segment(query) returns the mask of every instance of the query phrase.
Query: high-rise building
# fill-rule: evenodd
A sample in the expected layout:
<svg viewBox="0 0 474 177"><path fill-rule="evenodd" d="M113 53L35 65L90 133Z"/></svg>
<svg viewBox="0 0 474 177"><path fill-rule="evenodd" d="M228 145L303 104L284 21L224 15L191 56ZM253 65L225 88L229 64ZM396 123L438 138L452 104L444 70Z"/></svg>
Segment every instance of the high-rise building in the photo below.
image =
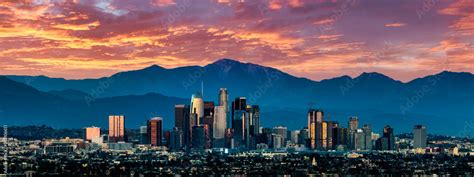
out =
<svg viewBox="0 0 474 177"><path fill-rule="evenodd" d="M349 118L348 127L348 148L351 149L355 149L355 143L356 145L355 138L355 134L358 128L358 124L359 122L358 117L354 117L354 116Z"/></svg>
<svg viewBox="0 0 474 177"><path fill-rule="evenodd" d="M323 117L324 113L320 110L318 110L312 109L308 111L308 126L309 140L309 144L311 149L321 148L322 144L322 125Z"/></svg>
<svg viewBox="0 0 474 177"><path fill-rule="evenodd" d="M163 135L162 137L163 132L162 129L163 121L161 117L155 117L148 121L147 127L148 137L149 143L153 146L160 146L162 145L162 141Z"/></svg>
<svg viewBox="0 0 474 177"><path fill-rule="evenodd" d="M298 143L298 139L300 132L300 130L293 130L295 131L291 131L291 142L294 144L300 144Z"/></svg>
<svg viewBox="0 0 474 177"><path fill-rule="evenodd" d="M348 133L347 128L337 127L335 128L333 128L333 147L342 146L347 146L348 142Z"/></svg>
<svg viewBox="0 0 474 177"><path fill-rule="evenodd" d="M372 150L372 133L371 126L366 124L364 124L362 129L364 133L365 139L365 144L364 149L367 150Z"/></svg>
<svg viewBox="0 0 474 177"><path fill-rule="evenodd" d="M89 141L91 142L96 139L100 139L101 135L100 128L98 127L91 126L93 127L88 127L84 128L84 139L85 141Z"/></svg>
<svg viewBox="0 0 474 177"><path fill-rule="evenodd" d="M353 149L356 150L365 150L365 144L366 146L365 139L365 134L363 130L361 129L357 129L354 133Z"/></svg>
<svg viewBox="0 0 474 177"><path fill-rule="evenodd" d="M258 105L252 105L254 106L247 105L247 113L249 117L248 121L249 133L248 138L247 136L248 142L247 147L251 149L256 149L256 139L260 131L260 110Z"/></svg>
<svg viewBox="0 0 474 177"><path fill-rule="evenodd" d="M275 134L280 135L282 139L282 143L281 141L282 146L285 146L286 139L288 135L287 136L287 131L288 131L287 127L281 126L276 126L278 127L273 127L272 131L274 135Z"/></svg>
<svg viewBox="0 0 474 177"><path fill-rule="evenodd" d="M302 131L301 129L299 134L298 137L298 142L297 144L303 145L307 147L309 147L309 142L308 144L309 136L308 137L309 133L307 127L303 128Z"/></svg>
<svg viewBox="0 0 474 177"><path fill-rule="evenodd" d="M238 148L242 148L246 146L247 143L245 138L249 136L249 115L247 112L246 98L244 97L237 97L233 103L232 101L232 125L233 133L234 147Z"/></svg>
<svg viewBox="0 0 474 177"><path fill-rule="evenodd" d="M358 129L358 124L359 122L358 117L350 117L349 119L348 130L350 131L354 131Z"/></svg>
<svg viewBox="0 0 474 177"><path fill-rule="evenodd" d="M169 149L172 151L180 151L184 145L184 138L183 131L180 129L176 127L175 126L171 132L170 131L170 136Z"/></svg>
<svg viewBox="0 0 474 177"><path fill-rule="evenodd" d="M386 137L388 142L387 144L388 146L388 150L395 150L395 140L393 128L392 128L388 125L387 124L384 128L383 135L383 137Z"/></svg>
<svg viewBox="0 0 474 177"><path fill-rule="evenodd" d="M376 149L379 150L395 150L395 141L393 129L388 125L386 125L383 130L383 132L382 137L377 140L376 143Z"/></svg>
<svg viewBox="0 0 474 177"><path fill-rule="evenodd" d="M149 144L148 139L148 135L147 131L148 127L146 126L141 126L140 129L140 144Z"/></svg>
<svg viewBox="0 0 474 177"><path fill-rule="evenodd" d="M224 109L225 115L221 115L224 116L226 121L226 125L229 124L230 124L229 115L229 97L228 92L226 88L221 88L219 92L218 106L220 106L224 107Z"/></svg>
<svg viewBox="0 0 474 177"><path fill-rule="evenodd" d="M235 110L234 113L233 122L233 126L234 134L233 132L234 146L237 148L242 148L246 147L247 143L247 139L245 138L249 137L249 130L248 126L249 114L244 110Z"/></svg>
<svg viewBox="0 0 474 177"><path fill-rule="evenodd" d="M272 142L271 146L273 149L282 148L284 146L283 141L284 143L284 139L283 136L282 136L279 134L271 134L272 136Z"/></svg>
<svg viewBox="0 0 474 177"><path fill-rule="evenodd" d="M176 127L184 131L185 124L186 124L185 120L189 117L190 113L190 111L189 113L190 107L187 105L182 104L178 105L175 105L175 127Z"/></svg>
<svg viewBox="0 0 474 177"><path fill-rule="evenodd" d="M192 127L192 149L195 151L200 152L204 151L206 143L205 140L205 127L202 125L197 125Z"/></svg>
<svg viewBox="0 0 474 177"><path fill-rule="evenodd" d="M204 115L204 102L201 94L199 93L197 93L192 95L190 107L190 114L196 114L197 116L197 125L200 125L201 123L201 119Z"/></svg>
<svg viewBox="0 0 474 177"><path fill-rule="evenodd" d="M427 147L427 134L426 127L422 125L415 125L413 131L414 138L413 141L413 146L415 149L418 148L423 148L423 149Z"/></svg>
<svg viewBox="0 0 474 177"><path fill-rule="evenodd" d="M125 127L124 116L122 115L113 115L109 116L109 142L114 142L125 141Z"/></svg>
<svg viewBox="0 0 474 177"><path fill-rule="evenodd" d="M213 131L214 147L224 147L225 137L225 133L227 126L227 114L226 110L224 106L216 106L215 109L214 120Z"/></svg>

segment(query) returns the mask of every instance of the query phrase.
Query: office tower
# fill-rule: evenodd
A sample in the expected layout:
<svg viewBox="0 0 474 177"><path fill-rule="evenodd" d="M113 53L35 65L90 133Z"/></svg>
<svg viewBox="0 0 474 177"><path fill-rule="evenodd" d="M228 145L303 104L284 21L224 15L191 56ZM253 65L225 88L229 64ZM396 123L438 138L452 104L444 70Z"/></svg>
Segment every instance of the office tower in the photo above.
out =
<svg viewBox="0 0 474 177"><path fill-rule="evenodd" d="M176 127L184 131L185 124L186 124L185 120L189 117L190 113L190 111L189 113L190 108L188 105L180 104L179 105L175 105L175 127Z"/></svg>
<svg viewBox="0 0 474 177"><path fill-rule="evenodd" d="M166 130L168 131L163 131L163 134L162 132L164 139L164 141L162 141L161 146L164 146L169 147L170 144L171 132L170 130Z"/></svg>
<svg viewBox="0 0 474 177"><path fill-rule="evenodd" d="M234 101L233 103L232 101L232 116L234 116L234 112L238 110L246 110L247 106L246 102L246 98L244 97L237 97Z"/></svg>
<svg viewBox="0 0 474 177"><path fill-rule="evenodd" d="M199 93L197 93L192 95L190 109L190 114L195 114L197 115L196 120L197 121L196 124L199 125L201 124L201 119L204 115L204 102L201 94Z"/></svg>
<svg viewBox="0 0 474 177"><path fill-rule="evenodd" d="M367 150L372 150L372 135L371 126L366 124L364 124L362 129L364 133L365 139L365 145L364 149Z"/></svg>
<svg viewBox="0 0 474 177"><path fill-rule="evenodd" d="M205 147L205 127L202 125L197 125L192 127L192 149L195 151L200 152L204 151Z"/></svg>
<svg viewBox="0 0 474 177"><path fill-rule="evenodd" d="M386 150L395 150L395 140L393 128L392 128L388 125L387 124L384 128L383 135L383 137L387 138L387 143L388 149Z"/></svg>
<svg viewBox="0 0 474 177"><path fill-rule="evenodd" d="M414 128L413 133L414 137L413 142L413 146L415 149L418 148L423 148L423 149L427 147L427 134L426 127L422 125L415 125Z"/></svg>
<svg viewBox="0 0 474 177"><path fill-rule="evenodd" d="M295 131L291 131L291 142L294 144L300 144L298 143L298 139L300 132L300 130L293 130Z"/></svg>
<svg viewBox="0 0 474 177"><path fill-rule="evenodd" d="M224 147L226 129L227 127L227 111L224 106L216 106L215 109L214 119L213 132L213 138L214 144L213 142L214 147Z"/></svg>
<svg viewBox="0 0 474 177"><path fill-rule="evenodd" d="M284 146L283 141L284 143L284 138L279 134L272 134L272 141L271 148L276 149L278 148L282 148Z"/></svg>
<svg viewBox="0 0 474 177"><path fill-rule="evenodd" d="M349 118L348 127L348 148L351 149L355 149L355 142L356 144L354 137L356 132L358 128L358 117L351 117Z"/></svg>
<svg viewBox="0 0 474 177"><path fill-rule="evenodd" d="M349 119L348 130L350 131L354 131L358 129L358 121L359 123L358 117L350 117Z"/></svg>
<svg viewBox="0 0 474 177"><path fill-rule="evenodd" d="M331 121L328 121L327 124L327 126L325 130L326 130L326 145L327 143L326 149L333 149L333 137L334 139L333 130L335 122Z"/></svg>
<svg viewBox="0 0 474 177"><path fill-rule="evenodd" d="M188 149L191 147L192 143L192 127L197 125L196 118L197 120L197 114L192 113L194 114L189 114L189 116L186 116L185 119L184 128L183 132L185 141L185 145L187 148Z"/></svg>
<svg viewBox="0 0 474 177"><path fill-rule="evenodd" d="M361 129L357 129L354 133L353 149L356 150L364 150L365 148L366 143L365 142L365 134L363 130Z"/></svg>
<svg viewBox="0 0 474 177"><path fill-rule="evenodd" d="M234 133L233 132L234 138L234 144L236 148L243 148L247 146L248 143L249 145L248 139L250 135L249 128L249 114L244 110L235 110L234 113L233 123L233 127Z"/></svg>
<svg viewBox="0 0 474 177"><path fill-rule="evenodd" d="M333 128L333 147L336 147L341 145L343 146L347 146L348 142L348 133L347 128L337 127L335 128Z"/></svg>
<svg viewBox="0 0 474 177"><path fill-rule="evenodd" d="M88 127L84 128L84 139L85 141L89 141L92 142L93 140L100 139L101 134L100 129L99 127L94 127L94 126L92 127Z"/></svg>
<svg viewBox="0 0 474 177"><path fill-rule="evenodd" d="M386 125L383 130L383 132L382 137L377 140L376 143L376 149L379 150L395 150L395 140L393 130L389 125Z"/></svg>
<svg viewBox="0 0 474 177"><path fill-rule="evenodd" d="M282 139L282 146L285 146L285 144L287 136L287 129L288 131L287 127L281 126L276 126L278 127L273 127L272 131L274 135L275 134L280 135Z"/></svg>
<svg viewBox="0 0 474 177"><path fill-rule="evenodd" d="M162 144L162 137L163 139L162 131L162 127L163 121L161 117L155 117L148 121L147 125L148 139L149 143L153 146L161 146Z"/></svg>
<svg viewBox="0 0 474 177"><path fill-rule="evenodd" d="M308 126L309 140L310 148L312 149L321 148L322 144L322 131L323 112L319 110L312 109L308 111Z"/></svg>
<svg viewBox="0 0 474 177"><path fill-rule="evenodd" d="M228 92L226 88L221 88L219 92L218 106L222 106L224 109L225 115L221 115L224 116L226 121L226 125L229 124L230 124L229 117L229 99Z"/></svg>
<svg viewBox="0 0 474 177"><path fill-rule="evenodd" d="M248 125L249 119L249 115L247 112L246 98L244 97L237 97L233 103L232 101L232 124L234 145L236 148L240 148L244 147L247 143L245 138L249 136L249 129Z"/></svg>
<svg viewBox="0 0 474 177"><path fill-rule="evenodd" d="M148 135L147 131L148 127L146 126L141 126L140 129L140 144L149 144L148 139Z"/></svg>
<svg viewBox="0 0 474 177"><path fill-rule="evenodd" d="M247 139L248 139L247 143L248 141L247 147L250 149L256 149L256 139L260 131L260 110L258 105L252 105L254 106L247 105L247 113L249 116L248 122L248 126L249 130L248 131L249 133Z"/></svg>
<svg viewBox="0 0 474 177"><path fill-rule="evenodd" d="M301 129L299 134L298 137L298 143L296 144L300 144L303 145L307 147L309 147L309 143L308 142L309 138L308 134L309 135L308 129L306 127L302 129L302 131Z"/></svg>
<svg viewBox="0 0 474 177"><path fill-rule="evenodd" d="M109 142L114 142L125 141L125 127L124 116L122 115L113 115L109 116Z"/></svg>
<svg viewBox="0 0 474 177"><path fill-rule="evenodd" d="M184 145L184 138L183 131L180 129L176 127L174 127L172 131L170 133L170 139L168 145L169 143L169 149L172 151L180 151Z"/></svg>

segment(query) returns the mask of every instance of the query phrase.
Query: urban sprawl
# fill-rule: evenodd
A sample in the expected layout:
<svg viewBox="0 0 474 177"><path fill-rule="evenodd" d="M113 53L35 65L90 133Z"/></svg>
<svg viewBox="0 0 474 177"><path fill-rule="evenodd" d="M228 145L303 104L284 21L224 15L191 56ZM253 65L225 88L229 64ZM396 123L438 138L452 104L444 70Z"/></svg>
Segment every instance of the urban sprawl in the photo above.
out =
<svg viewBox="0 0 474 177"><path fill-rule="evenodd" d="M146 125L140 127L136 136L129 137L125 127L126 119L125 115L111 115L108 119L108 132L98 127L85 127L82 139L70 138L31 140L20 140L13 137L5 137L1 144L1 160L5 166L0 171L11 176L129 176L184 175L314 175L327 174L350 175L408 174L437 175L474 175L474 164L472 138L431 138L427 133L427 128L423 125L413 125L413 134L405 137L395 137L393 128L387 124L380 133L374 133L369 124L360 125L358 117L349 117L347 127L335 121L326 121L323 110L309 109L306 126L299 130L289 131L284 125L266 129L260 125L260 109L258 105L248 105L246 97L238 97L230 103L227 89L220 88L217 104L205 101L200 93L193 94L189 105L175 105L175 127L167 131L163 131L163 118L155 117L148 120Z"/></svg>

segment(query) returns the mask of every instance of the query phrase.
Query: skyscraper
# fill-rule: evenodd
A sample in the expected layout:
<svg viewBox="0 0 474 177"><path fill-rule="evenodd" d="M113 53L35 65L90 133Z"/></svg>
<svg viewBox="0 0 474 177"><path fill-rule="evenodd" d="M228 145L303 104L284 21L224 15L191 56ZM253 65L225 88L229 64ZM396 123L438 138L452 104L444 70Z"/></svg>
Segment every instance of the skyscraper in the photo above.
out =
<svg viewBox="0 0 474 177"><path fill-rule="evenodd" d="M364 124L362 129L364 133L365 139L365 145L364 149L367 150L372 150L372 133L371 126L366 124Z"/></svg>
<svg viewBox="0 0 474 177"><path fill-rule="evenodd" d="M193 114L193 113L197 115L197 120L196 118L197 124L197 125L201 124L201 119L204 115L204 102L201 94L199 93L197 93L192 95L190 109L190 113Z"/></svg>
<svg viewBox="0 0 474 177"><path fill-rule="evenodd" d="M415 125L414 128L413 133L414 137L413 146L415 149L418 148L423 148L423 149L427 147L427 134L426 127L422 125Z"/></svg>
<svg viewBox="0 0 474 177"><path fill-rule="evenodd" d="M122 115L113 115L109 116L109 142L114 142L125 141L125 127L124 116Z"/></svg>
<svg viewBox="0 0 474 177"><path fill-rule="evenodd" d="M180 128L178 129L184 130L185 124L185 120L188 116L189 118L190 111L189 113L190 107L187 105L182 104L178 105L175 105L175 127Z"/></svg>
<svg viewBox="0 0 474 177"><path fill-rule="evenodd" d="M333 130L334 126L338 123L331 121L326 122L327 126L325 130L326 130L326 149L333 149L333 140L334 136L333 134Z"/></svg>
<svg viewBox="0 0 474 177"><path fill-rule="evenodd" d="M244 97L237 97L233 103L232 101L232 127L233 131L234 147L238 148L242 148L246 146L247 143L245 138L248 137L249 133L248 128L249 115L247 112L246 98Z"/></svg>
<svg viewBox="0 0 474 177"><path fill-rule="evenodd" d="M307 147L309 147L308 142L309 138L308 134L309 136L309 133L307 127L303 128L302 131L301 129L299 134L298 137L298 144L303 145Z"/></svg>
<svg viewBox="0 0 474 177"><path fill-rule="evenodd" d="M163 139L162 132L162 127L163 121L161 117L155 117L148 121L147 128L149 143L153 146L161 146L162 144L162 137Z"/></svg>
<svg viewBox="0 0 474 177"><path fill-rule="evenodd" d="M229 99L228 92L226 88L220 88L219 94L218 105L224 107L225 116L226 124L229 123L230 125L230 122L227 122L229 118Z"/></svg>
<svg viewBox="0 0 474 177"><path fill-rule="evenodd" d="M280 135L282 142L281 141L282 146L285 146L286 139L288 135L287 136L287 131L288 131L287 127L281 126L276 126L278 127L273 127L272 131L274 135L275 134Z"/></svg>
<svg viewBox="0 0 474 177"><path fill-rule="evenodd" d="M207 125L209 135L208 133L206 138L210 140L213 138L213 137L214 117L215 111L215 107L214 102L205 102L204 105L204 116L203 116L201 124L206 125Z"/></svg>
<svg viewBox="0 0 474 177"><path fill-rule="evenodd" d="M395 150L395 140L393 130L389 125L386 125L383 130L383 132L382 137L377 140L376 145L376 149L379 150Z"/></svg>
<svg viewBox="0 0 474 177"><path fill-rule="evenodd" d="M169 149L172 151L177 151L181 150L181 149L184 145L184 140L183 131L180 129L176 127L175 126L171 132L170 131L170 136Z"/></svg>
<svg viewBox="0 0 474 177"><path fill-rule="evenodd" d="M227 126L229 114L228 96L228 92L226 88L220 88L219 94L218 97L218 106L214 106L214 118L213 129L214 147L225 147L225 137Z"/></svg>
<svg viewBox="0 0 474 177"><path fill-rule="evenodd" d="M366 146L365 139L365 135L363 130L362 129L358 129L354 132L353 137L354 137L353 140L353 149L356 150L365 150L365 144Z"/></svg>
<svg viewBox="0 0 474 177"><path fill-rule="evenodd" d="M356 145L355 138L355 134L358 128L358 124L359 122L358 117L351 117L349 118L348 127L348 148L351 149L355 149L355 143Z"/></svg>
<svg viewBox="0 0 474 177"><path fill-rule="evenodd" d="M140 129L140 144L149 144L148 139L147 126L141 126Z"/></svg>
<svg viewBox="0 0 474 177"><path fill-rule="evenodd" d="M349 121L348 127L349 131L354 131L358 129L358 121L359 123L358 117L351 117L350 116Z"/></svg>
<svg viewBox="0 0 474 177"><path fill-rule="evenodd" d="M204 151L205 145L205 127L201 125L197 125L192 127L192 149L195 151L200 152Z"/></svg>
<svg viewBox="0 0 474 177"><path fill-rule="evenodd" d="M226 110L224 106L216 106L215 109L214 120L213 131L214 147L224 147L225 137L225 133L227 126L227 115Z"/></svg>
<svg viewBox="0 0 474 177"><path fill-rule="evenodd" d="M345 146L347 146L348 142L348 133L347 128L337 127L335 128L333 128L333 138L334 136L333 143L333 147L336 147L340 145Z"/></svg>
<svg viewBox="0 0 474 177"><path fill-rule="evenodd" d="M87 141L93 141L93 139L99 139L100 137L100 128L98 127L94 127L95 126L91 127L88 127L84 128L84 140Z"/></svg>
<svg viewBox="0 0 474 177"><path fill-rule="evenodd" d="M322 125L323 117L324 113L320 110L310 109L308 112L308 127L309 139L309 143L310 147L309 148L313 149L320 148L322 145L321 140L322 142Z"/></svg>

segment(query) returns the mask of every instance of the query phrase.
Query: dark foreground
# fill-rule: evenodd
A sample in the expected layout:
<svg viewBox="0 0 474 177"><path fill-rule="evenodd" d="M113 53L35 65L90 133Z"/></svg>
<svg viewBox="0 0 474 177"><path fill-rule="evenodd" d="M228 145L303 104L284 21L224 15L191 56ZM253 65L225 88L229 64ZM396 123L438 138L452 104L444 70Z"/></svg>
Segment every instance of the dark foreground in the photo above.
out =
<svg viewBox="0 0 474 177"><path fill-rule="evenodd" d="M252 155L246 154L224 156L207 154L203 155L186 155L178 153L142 153L131 155L119 154L114 155L104 152L77 155L38 155L10 156L9 161L9 173L23 174L26 172L31 173L35 176L161 176L171 176L177 174L186 175L260 175L264 176L287 175L297 176L315 174L358 175L362 176L387 174L385 175L461 175L472 176L474 172L474 160L473 156L455 157L442 154L434 155L424 155L380 154L376 153L366 154L357 158L350 158L345 154L321 154L311 153L289 154L284 153L280 154L261 153Z"/></svg>

